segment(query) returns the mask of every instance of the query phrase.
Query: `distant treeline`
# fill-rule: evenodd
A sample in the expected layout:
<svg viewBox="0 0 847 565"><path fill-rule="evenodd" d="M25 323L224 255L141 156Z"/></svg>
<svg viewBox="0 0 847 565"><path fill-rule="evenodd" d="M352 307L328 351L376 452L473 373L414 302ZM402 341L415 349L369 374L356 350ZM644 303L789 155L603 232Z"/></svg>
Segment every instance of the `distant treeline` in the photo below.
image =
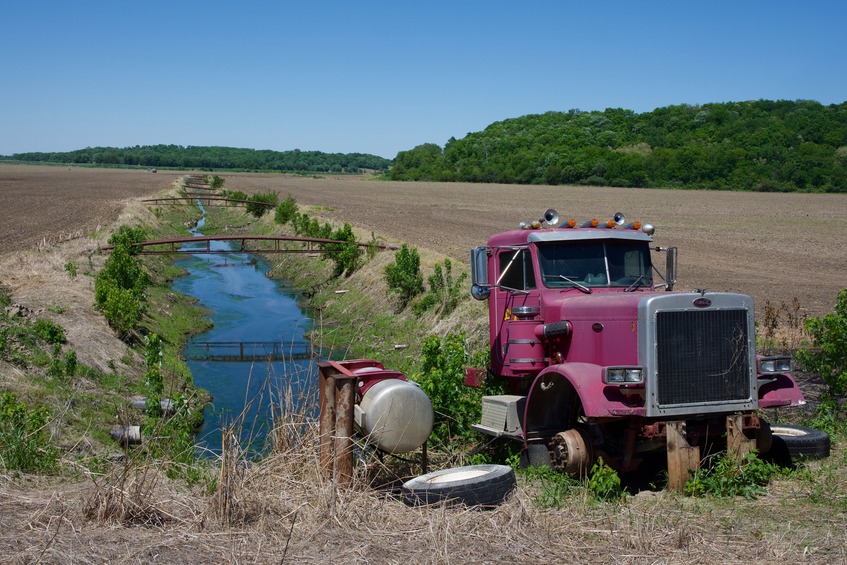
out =
<svg viewBox="0 0 847 565"><path fill-rule="evenodd" d="M9 158L16 161L79 164L156 167L169 167L187 169L208 169L267 170L291 172L356 172L362 169L385 170L390 166L391 160L373 155L356 153L346 154L293 150L284 152L224 147L163 145L120 148L104 147L87 148L69 152L39 152L14 154Z"/></svg>
<svg viewBox="0 0 847 565"><path fill-rule="evenodd" d="M770 191L847 192L847 103L825 106L813 101L760 101L671 106L640 114L625 110L551 112L496 122L480 132L471 133L459 140L451 138L444 148L428 143L398 154L387 176L395 180L416 180L550 184L577 184L637 187L667 187Z"/></svg>

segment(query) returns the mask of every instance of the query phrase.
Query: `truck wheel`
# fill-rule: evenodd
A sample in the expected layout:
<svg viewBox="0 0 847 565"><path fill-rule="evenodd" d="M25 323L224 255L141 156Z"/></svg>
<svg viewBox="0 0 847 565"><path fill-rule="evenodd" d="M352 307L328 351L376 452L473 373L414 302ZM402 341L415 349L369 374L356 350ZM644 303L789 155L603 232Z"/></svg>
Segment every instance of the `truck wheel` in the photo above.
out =
<svg viewBox="0 0 847 565"><path fill-rule="evenodd" d="M522 450L520 457L520 464L521 468L534 467L552 468L551 454L546 444L529 444L526 448Z"/></svg>
<svg viewBox="0 0 847 565"><path fill-rule="evenodd" d="M464 504L470 507L477 506L489 507L499 505L514 489L517 483L514 471L510 466L489 464L458 467L437 471L416 477L404 483L401 490L406 503L411 506L433 504L445 501L448 505Z"/></svg>
<svg viewBox="0 0 847 565"><path fill-rule="evenodd" d="M770 424L763 420L760 420L760 427L756 431L755 437L756 443L756 448L759 454L762 455L766 454L772 449L773 441L773 433Z"/></svg>
<svg viewBox="0 0 847 565"><path fill-rule="evenodd" d="M776 462L790 465L806 460L827 458L830 454L830 438L827 433L813 428L783 424L771 424L772 438L772 444L770 455Z"/></svg>
<svg viewBox="0 0 847 565"><path fill-rule="evenodd" d="M593 462L592 458L591 445L586 436L586 432L580 429L571 429L559 433L554 436L551 445L553 467L573 476L583 476L587 474Z"/></svg>

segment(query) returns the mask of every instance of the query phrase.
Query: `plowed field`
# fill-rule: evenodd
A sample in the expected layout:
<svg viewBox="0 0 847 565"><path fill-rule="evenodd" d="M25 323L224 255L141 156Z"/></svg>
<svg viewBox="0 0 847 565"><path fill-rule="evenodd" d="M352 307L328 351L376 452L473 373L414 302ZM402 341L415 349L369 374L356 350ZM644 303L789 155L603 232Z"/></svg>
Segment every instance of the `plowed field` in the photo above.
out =
<svg viewBox="0 0 847 565"><path fill-rule="evenodd" d="M425 248L465 261L470 247L484 243L490 235L539 217L546 208L555 208L563 218L606 219L619 210L629 219L656 224L656 242L661 246L676 245L680 251L680 287L751 293L760 308L766 299L777 305L797 298L809 314L820 315L832 310L837 292L847 286L847 197L838 195L752 193L582 187L383 182L348 176L312 178L264 174L223 174L226 188L248 192L279 191L281 199L290 194L314 216L348 223L391 240ZM124 198L154 195L181 175L171 171L151 172L126 170L0 165L0 239L3 253L34 246L45 239L54 241L80 230L91 230L116 220Z"/></svg>

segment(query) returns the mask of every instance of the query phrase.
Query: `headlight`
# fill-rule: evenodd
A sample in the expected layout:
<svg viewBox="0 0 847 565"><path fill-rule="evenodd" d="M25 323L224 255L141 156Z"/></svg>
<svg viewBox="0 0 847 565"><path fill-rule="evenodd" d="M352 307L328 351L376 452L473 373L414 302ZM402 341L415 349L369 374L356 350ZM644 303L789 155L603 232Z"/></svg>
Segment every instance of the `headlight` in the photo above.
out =
<svg viewBox="0 0 847 565"><path fill-rule="evenodd" d="M609 367L605 368L604 381L607 384L615 384L622 385L643 383L643 369L640 367Z"/></svg>
<svg viewBox="0 0 847 565"><path fill-rule="evenodd" d="M793 359L790 357L763 357L758 360L758 374L773 374L790 373L793 369Z"/></svg>

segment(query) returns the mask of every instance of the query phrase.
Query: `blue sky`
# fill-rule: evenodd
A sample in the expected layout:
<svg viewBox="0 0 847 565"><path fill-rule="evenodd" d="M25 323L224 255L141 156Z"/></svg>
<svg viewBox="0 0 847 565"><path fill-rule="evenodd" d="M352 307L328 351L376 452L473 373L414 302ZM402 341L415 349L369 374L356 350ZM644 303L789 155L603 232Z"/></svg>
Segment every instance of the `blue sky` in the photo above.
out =
<svg viewBox="0 0 847 565"><path fill-rule="evenodd" d="M808 1L567 1L367 2L299 1L53 1L3 2L0 12L0 156L29 151L66 151L92 146L122 147L149 144L216 145L260 149L371 153L390 158L421 143L443 144L500 120L548 111L595 110L617 107L643 112L670 105L762 99L808 99L827 104L847 102L847 3L842 0Z"/></svg>

